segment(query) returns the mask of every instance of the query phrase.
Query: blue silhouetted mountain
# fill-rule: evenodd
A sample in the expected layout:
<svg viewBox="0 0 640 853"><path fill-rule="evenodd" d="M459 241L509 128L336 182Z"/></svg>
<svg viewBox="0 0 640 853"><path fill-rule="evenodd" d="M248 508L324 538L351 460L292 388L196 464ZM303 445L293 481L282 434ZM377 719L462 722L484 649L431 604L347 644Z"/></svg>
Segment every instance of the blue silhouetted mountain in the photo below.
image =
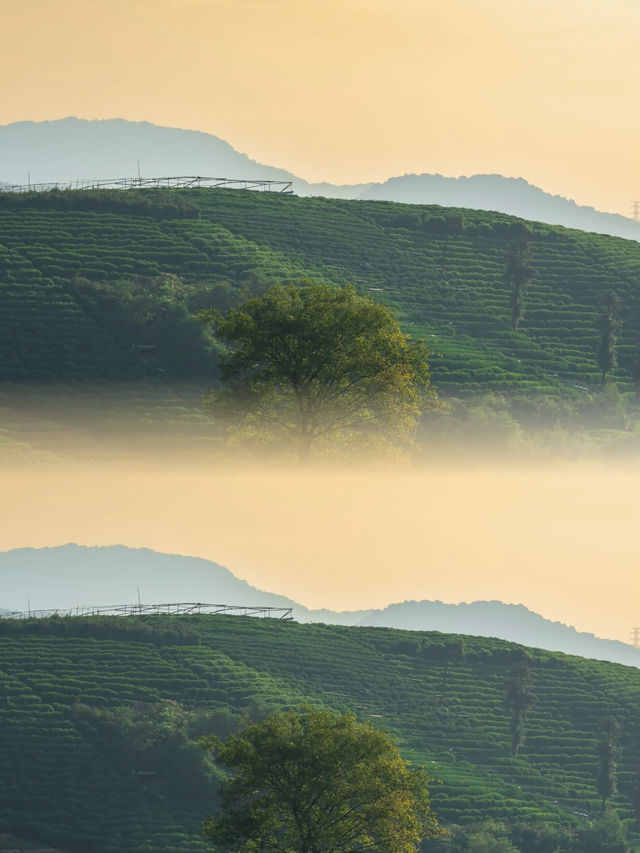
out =
<svg viewBox="0 0 640 853"><path fill-rule="evenodd" d="M138 589L142 603L198 602L234 605L291 607L295 603L286 597L260 590L237 578L227 569L213 562L199 558L159 553L149 549L120 546L90 547L67 544L62 546L41 549L23 548L0 553L0 608L17 611L93 606L111 606L138 602Z"/></svg>
<svg viewBox="0 0 640 853"><path fill-rule="evenodd" d="M137 603L139 588L141 603L150 604L185 602L255 606L292 607L294 618L301 622L323 622L329 624L373 626L501 638L525 645L640 667L640 650L621 642L598 638L558 622L552 622L520 605L505 604L498 601L478 601L467 604L447 604L437 601L407 601L390 605L383 609L354 611L310 610L281 595L263 591L234 576L229 570L216 563L200 558L160 553L144 548L129 548L121 545L90 547L68 544L63 546L37 549L25 548L0 553L0 610L18 611L89 606L106 606Z"/></svg>
<svg viewBox="0 0 640 853"><path fill-rule="evenodd" d="M640 650L629 644L597 637L591 633L579 632L574 628L563 623L551 621L521 605L508 604L498 601L476 601L469 603L450 604L437 601L407 601L393 604L381 610L370 611L358 624L369 626L391 627L409 630L432 630L450 633L501 638L528 646L593 658L607 660L640 667Z"/></svg>
<svg viewBox="0 0 640 853"><path fill-rule="evenodd" d="M239 179L259 179L290 180L293 176L284 170L258 163L217 137L203 132L158 126L148 122L132 122L122 119L97 120L91 121L70 117L60 120L40 122L19 122L0 127L0 179L14 184L137 177L139 161L142 177L193 175Z"/></svg>
<svg viewBox="0 0 640 853"><path fill-rule="evenodd" d="M138 161L142 177L194 175L235 179L291 180L298 195L372 199L499 211L531 220L640 240L640 224L624 216L600 212L557 195L550 194L520 178L511 178L496 174L453 178L435 174L403 175L378 183L339 185L328 183L310 183L281 168L262 164L239 152L224 140L204 132L159 126L148 122L133 122L122 119L88 120L70 117L59 120L42 122L21 122L0 126L0 183L20 184L134 177L138 175Z"/></svg>
<svg viewBox="0 0 640 853"><path fill-rule="evenodd" d="M453 178L435 174L411 174L392 178L382 183L375 184L360 194L358 198L374 200L384 200L416 204L433 204L445 206L498 211L530 220L560 225L591 232L605 233L636 240L640 240L640 224L625 216L600 212L591 207L578 205L573 201L558 195L552 195L520 178L511 178L496 174L483 174Z"/></svg>

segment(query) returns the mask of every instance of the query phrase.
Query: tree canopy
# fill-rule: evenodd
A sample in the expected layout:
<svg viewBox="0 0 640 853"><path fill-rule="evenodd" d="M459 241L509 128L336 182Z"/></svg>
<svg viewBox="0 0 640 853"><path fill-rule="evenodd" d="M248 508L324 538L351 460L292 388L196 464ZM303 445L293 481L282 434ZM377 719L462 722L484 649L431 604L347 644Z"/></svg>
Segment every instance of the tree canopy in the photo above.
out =
<svg viewBox="0 0 640 853"><path fill-rule="evenodd" d="M505 696L506 703L512 712L512 720L511 727L512 739L511 744L512 754L516 759L524 742L525 719L536 697L531 688L531 680L530 667L527 660L522 660L514 668L507 682Z"/></svg>
<svg viewBox="0 0 640 853"><path fill-rule="evenodd" d="M276 713L232 736L217 747L217 760L232 773L222 788L222 812L205 823L205 834L221 849L232 851L286 851L290 853L356 853L360 851L393 851L397 853L414 853L421 839L439 832L431 814L425 772L410 766L401 758L395 745L385 733L357 720L354 715L303 709Z"/></svg>
<svg viewBox="0 0 640 853"><path fill-rule="evenodd" d="M617 794L617 769L620 753L619 741L620 729L618 722L614 717L606 717L602 723L602 733L598 750L600 759L597 780L598 792L601 798L603 813L606 808L607 802Z"/></svg>
<svg viewBox="0 0 640 853"><path fill-rule="evenodd" d="M525 231L515 238L510 246L505 273L507 281L512 285L511 302L511 326L514 331L518 331L525 312L525 297L527 288L534 275L531 261L529 241Z"/></svg>
<svg viewBox="0 0 640 853"><path fill-rule="evenodd" d="M307 457L313 446L323 441L340 440L342 444L365 439L399 445L408 438L426 402L434 396L430 390L426 347L403 334L389 309L356 292L354 288L304 282L298 285L277 286L231 310L217 324L217 335L229 345L229 351L223 362L222 387L208 394L207 403L214 413L230 418L237 431L254 438L279 438L294 446L301 458Z"/></svg>
<svg viewBox="0 0 640 853"><path fill-rule="evenodd" d="M620 301L616 292L610 289L606 292L602 306L599 321L600 335L596 352L598 366L601 372L602 383L604 384L609 376L618 367L617 352L618 337L621 329L620 310Z"/></svg>

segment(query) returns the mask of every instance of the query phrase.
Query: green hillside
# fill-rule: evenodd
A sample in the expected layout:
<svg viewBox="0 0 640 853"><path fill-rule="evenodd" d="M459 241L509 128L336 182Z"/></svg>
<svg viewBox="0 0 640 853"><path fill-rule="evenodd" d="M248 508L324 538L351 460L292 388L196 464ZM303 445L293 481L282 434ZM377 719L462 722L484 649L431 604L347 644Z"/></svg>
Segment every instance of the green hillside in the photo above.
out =
<svg viewBox="0 0 640 853"><path fill-rule="evenodd" d="M348 709L396 734L403 755L431 771L433 806L441 822L469 825L489 817L517 826L562 826L576 831L599 812L596 779L602 718L614 715L622 729L618 814L631 825L640 755L640 673L637 669L518 647L503 641L381 629L350 628L220 616L176 617L62 618L45 621L0 621L0 832L78 853L131 851L184 852L208 849L198 833L202 819L213 809L216 772L192 740L210 731L225 737L245 719L259 719L271 709L307 704L343 711ZM536 700L527 723L525 744L517 761L510 754L510 715L504 703L505 681L523 655L528 657ZM548 848L534 845L520 849L543 853Z"/></svg>
<svg viewBox="0 0 640 853"><path fill-rule="evenodd" d="M502 214L380 202L309 198L235 190L172 190L59 192L18 195L0 192L0 382L209 378L215 374L215 344L193 314L208 307L225 308L270 284L305 277L341 283L349 283L395 307L404 329L427 339L432 350L433 382L439 391L460 396L483 391L580 394L575 388L596 388L600 379L595 360L600 307L606 290L614 288L621 300L623 320L617 379L623 389L631 389L640 325L640 243L521 221ZM509 245L524 226L528 230L535 276L527 294L526 313L519 332L510 331L510 286L503 276Z"/></svg>

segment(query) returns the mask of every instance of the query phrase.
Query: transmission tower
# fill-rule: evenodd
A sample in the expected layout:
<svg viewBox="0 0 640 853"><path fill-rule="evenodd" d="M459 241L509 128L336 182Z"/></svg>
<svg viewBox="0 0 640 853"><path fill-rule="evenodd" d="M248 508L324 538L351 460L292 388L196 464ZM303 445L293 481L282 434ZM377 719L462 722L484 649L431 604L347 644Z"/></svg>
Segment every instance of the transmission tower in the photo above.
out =
<svg viewBox="0 0 640 853"><path fill-rule="evenodd" d="M633 627L632 630L632 643L635 648L640 648L640 627Z"/></svg>
<svg viewBox="0 0 640 853"><path fill-rule="evenodd" d="M631 202L632 205L633 217L636 222L640 222L640 200L635 200Z"/></svg>

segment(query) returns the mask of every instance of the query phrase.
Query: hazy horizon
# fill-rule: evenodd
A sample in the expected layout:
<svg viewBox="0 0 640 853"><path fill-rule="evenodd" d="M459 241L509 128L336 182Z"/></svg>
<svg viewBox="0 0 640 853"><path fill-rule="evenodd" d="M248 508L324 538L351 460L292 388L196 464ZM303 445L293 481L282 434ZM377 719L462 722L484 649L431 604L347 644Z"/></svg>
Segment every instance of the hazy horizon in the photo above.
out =
<svg viewBox="0 0 640 853"><path fill-rule="evenodd" d="M638 192L633 181L639 127L632 110L639 62L634 36L640 10L631 0L614 0L605 7L591 0L572 0L560 6L548 0L522 0L516 8L505 0L469 0L389 3L379 0L316 4L281 0L268 4L255 0L136 0L86 5L75 0L42 0L39 4L14 5L6 11L0 68L12 83L0 96L0 123L78 115L85 118L117 116L214 133L258 161L284 167L312 182L361 183L409 173L470 174L496 173L524 177L533 184L596 209L628 215Z"/></svg>
<svg viewBox="0 0 640 853"><path fill-rule="evenodd" d="M290 599L293 604L299 606L312 613L327 612L338 614L376 612L382 612L391 607L399 605L428 603L453 607L461 605L496 604L519 608L523 607L531 613L540 616L552 624L558 624L571 628L576 627L565 620L553 619L542 612L535 611L522 601L517 600L507 601L496 598L459 598L448 600L437 598L411 598L383 600L374 606L362 608L346 608L334 607L330 603L312 608L300 601L294 600L286 590L261 587L257 582L251 583L244 577L232 570L229 566L223 565L211 558L188 552L166 552L142 545L131 546L121 542L105 543L95 543L70 541L47 545L25 545L7 549L0 549L0 555L19 554L24 551L56 551L60 549L75 548L109 552L124 549L128 552L143 552L158 556L190 560L197 560L228 571L236 580L248 584L255 589L266 594ZM107 606L114 607L121 603L135 603L136 594L140 593L140 603L145 606L160 603L142 587L135 588L135 578L131 577L131 599L116 602L112 600L77 600L65 599L64 605L60 603L49 605L36 597L28 599L25 606L29 606L33 612L56 609L60 610L78 608ZM626 639L598 637L602 639L612 639L631 644L630 637ZM216 601L201 601L205 604L225 604L226 602L216 599ZM586 628L577 629L586 634L594 633ZM185 600L192 599L188 595ZM424 630L431 630L425 626ZM27 612L18 610L14 612Z"/></svg>
<svg viewBox="0 0 640 853"><path fill-rule="evenodd" d="M204 176L220 175L237 180L292 180L293 192L301 196L315 195L371 201L380 200L499 211L533 221L540 221L637 240L636 226L629 210L625 220L618 221L620 215L584 205L558 193L555 187L535 186L525 174L471 173L445 175L435 172L409 173L390 173L379 179L355 183L313 183L304 175L291 173L286 162L261 163L244 152L238 151L223 138L197 129L161 125L141 119L129 120L117 116L95 119L63 116L39 123L29 120L0 124L0 146L5 158L0 164L0 181L15 185L62 184L138 176L151 178L189 173Z"/></svg>
<svg viewBox="0 0 640 853"><path fill-rule="evenodd" d="M154 464L107 464L7 468L0 508L4 520L0 550L24 547L49 547L73 542L84 545L124 545L205 558L220 564L258 588L285 595L311 609L349 610L379 608L398 601L427 599L448 602L496 600L523 605L548 618L600 636L628 642L637 618L635 605L639 590L635 541L633 486L640 472L640 464L600 462L482 463L415 468L373 467L352 468L182 463L159 460Z"/></svg>

